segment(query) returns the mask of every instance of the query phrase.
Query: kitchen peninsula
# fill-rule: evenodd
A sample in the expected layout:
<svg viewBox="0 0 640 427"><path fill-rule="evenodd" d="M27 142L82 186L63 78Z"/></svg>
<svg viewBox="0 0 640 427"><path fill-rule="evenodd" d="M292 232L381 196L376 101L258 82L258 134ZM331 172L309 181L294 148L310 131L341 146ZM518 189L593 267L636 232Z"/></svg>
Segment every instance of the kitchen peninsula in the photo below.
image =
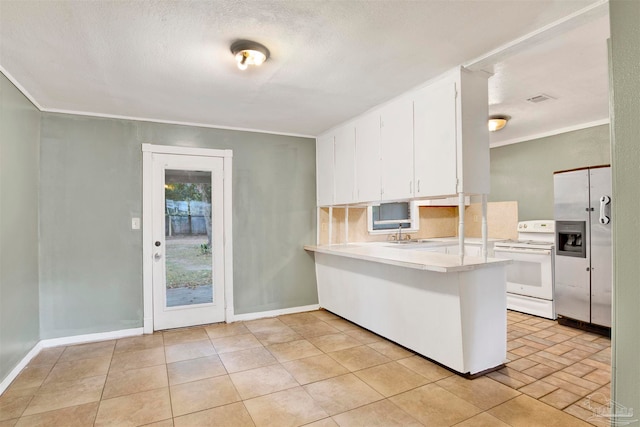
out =
<svg viewBox="0 0 640 427"><path fill-rule="evenodd" d="M510 261L491 259L485 262L483 258L467 257L461 266L457 256L431 252L387 243L362 243L340 245L305 246L306 250L314 252L320 306L380 335L462 374L473 375L502 366L506 357L506 304L505 265Z"/></svg>
<svg viewBox="0 0 640 427"><path fill-rule="evenodd" d="M502 366L506 358L506 287L505 266L509 261L488 258L487 197L490 185L489 138L487 126L488 108L488 73L457 68L322 134L316 138L316 171L318 222L317 246L305 246L306 250L314 252L320 306L464 375L473 375ZM404 226L415 221L408 212L387 218L373 218L373 207L396 202L405 203L420 202L434 206L449 203L445 199L452 199L456 207L458 251L441 248L454 242L385 243L381 242L333 244L334 210L344 211L344 241L348 243L350 215L349 209L367 207L368 237L385 235L385 229L372 229L374 225L398 229L397 242L404 227L418 232L419 225ZM481 199L482 258L465 242L465 208L469 195ZM328 215L327 227L321 222L324 208ZM327 245L321 245L325 231Z"/></svg>

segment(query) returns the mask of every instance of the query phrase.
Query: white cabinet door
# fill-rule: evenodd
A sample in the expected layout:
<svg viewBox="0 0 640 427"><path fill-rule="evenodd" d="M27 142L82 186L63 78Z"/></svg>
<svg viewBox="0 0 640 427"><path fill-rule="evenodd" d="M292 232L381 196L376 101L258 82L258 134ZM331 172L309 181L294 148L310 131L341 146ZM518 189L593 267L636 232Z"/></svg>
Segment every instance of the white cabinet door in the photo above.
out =
<svg viewBox="0 0 640 427"><path fill-rule="evenodd" d="M432 249L432 252L436 252L446 254L447 252L447 247L445 246L437 246Z"/></svg>
<svg viewBox="0 0 640 427"><path fill-rule="evenodd" d="M482 245L474 244L470 244L466 243L464 249L464 256L481 257L482 255ZM455 244L457 245L446 246L447 250L446 253L453 255L459 255L459 245ZM492 256L491 250L488 248L489 256Z"/></svg>
<svg viewBox="0 0 640 427"><path fill-rule="evenodd" d="M480 245L465 245L465 256L481 257L482 253L482 246Z"/></svg>
<svg viewBox="0 0 640 427"><path fill-rule="evenodd" d="M323 206L332 205L334 198L334 139L333 135L324 135L316 139L316 172L317 194L317 206Z"/></svg>
<svg viewBox="0 0 640 427"><path fill-rule="evenodd" d="M355 202L355 129L351 124L337 129L334 135L334 204L347 204Z"/></svg>
<svg viewBox="0 0 640 427"><path fill-rule="evenodd" d="M456 127L458 142L458 192L473 194L490 194L490 149L489 132L487 127L488 107L488 91L487 74L481 71L477 72L471 72L461 69L460 76L460 82L458 88L458 114Z"/></svg>
<svg viewBox="0 0 640 427"><path fill-rule="evenodd" d="M415 197L426 197L456 194L457 165L456 160L457 147L456 128L456 87L454 81L423 88L414 96L414 137Z"/></svg>
<svg viewBox="0 0 640 427"><path fill-rule="evenodd" d="M379 201L381 196L381 172L380 149L380 116L378 112L374 112L366 115L357 120L355 124L355 137L356 151L355 158L356 180L356 202L366 202Z"/></svg>
<svg viewBox="0 0 640 427"><path fill-rule="evenodd" d="M382 166L381 170L382 194L382 200L388 201L402 199L407 199L413 197L413 103L411 98L403 98L383 107L381 111L381 156Z"/></svg>
<svg viewBox="0 0 640 427"><path fill-rule="evenodd" d="M459 255L459 245L457 244L455 245L450 245L446 246L446 253L452 255Z"/></svg>

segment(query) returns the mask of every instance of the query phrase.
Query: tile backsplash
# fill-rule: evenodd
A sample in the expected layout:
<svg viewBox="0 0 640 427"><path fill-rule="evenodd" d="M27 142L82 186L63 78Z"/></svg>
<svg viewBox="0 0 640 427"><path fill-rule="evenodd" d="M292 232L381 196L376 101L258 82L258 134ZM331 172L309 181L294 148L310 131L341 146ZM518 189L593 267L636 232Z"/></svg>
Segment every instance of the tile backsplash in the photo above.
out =
<svg viewBox="0 0 640 427"><path fill-rule="evenodd" d="M488 233L490 238L512 239L517 239L518 207L517 201L509 201L505 202L491 202L487 204L487 221ZM481 203L473 203L465 208L465 237L481 237L482 211Z"/></svg>
<svg viewBox="0 0 640 427"><path fill-rule="evenodd" d="M369 234L367 227L367 208L349 208L348 215L348 241L345 235L345 208L333 208L332 243L384 241L389 239L391 235L383 234ZM421 239L428 238L458 236L458 207L446 207L424 206L420 208L420 228L418 232L409 233L411 237ZM518 218L517 202L496 202L488 203L487 210L487 218L489 237L509 239L518 237L516 230ZM481 237L481 206L478 202L465 207L465 236L470 237ZM329 208L320 208L320 239L319 244L329 244Z"/></svg>

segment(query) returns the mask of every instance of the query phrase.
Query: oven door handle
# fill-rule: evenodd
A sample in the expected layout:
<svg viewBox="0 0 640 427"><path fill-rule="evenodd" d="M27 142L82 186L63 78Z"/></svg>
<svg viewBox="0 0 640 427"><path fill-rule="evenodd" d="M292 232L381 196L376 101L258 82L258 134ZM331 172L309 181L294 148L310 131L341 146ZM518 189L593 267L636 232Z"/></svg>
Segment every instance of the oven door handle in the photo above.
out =
<svg viewBox="0 0 640 427"><path fill-rule="evenodd" d="M541 249L514 248L510 248L494 247L494 252L525 254L551 255L551 250Z"/></svg>

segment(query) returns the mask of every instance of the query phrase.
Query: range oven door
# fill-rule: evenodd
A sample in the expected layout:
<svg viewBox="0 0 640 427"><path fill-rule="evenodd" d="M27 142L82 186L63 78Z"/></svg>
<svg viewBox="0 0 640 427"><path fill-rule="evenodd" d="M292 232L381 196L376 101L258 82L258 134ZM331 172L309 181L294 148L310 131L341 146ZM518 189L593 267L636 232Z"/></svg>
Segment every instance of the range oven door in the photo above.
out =
<svg viewBox="0 0 640 427"><path fill-rule="evenodd" d="M552 250L540 249L516 248L494 247L495 258L508 259L514 261L506 267L507 283L507 292L510 293L549 300L553 300L554 286L554 278L553 255Z"/></svg>

